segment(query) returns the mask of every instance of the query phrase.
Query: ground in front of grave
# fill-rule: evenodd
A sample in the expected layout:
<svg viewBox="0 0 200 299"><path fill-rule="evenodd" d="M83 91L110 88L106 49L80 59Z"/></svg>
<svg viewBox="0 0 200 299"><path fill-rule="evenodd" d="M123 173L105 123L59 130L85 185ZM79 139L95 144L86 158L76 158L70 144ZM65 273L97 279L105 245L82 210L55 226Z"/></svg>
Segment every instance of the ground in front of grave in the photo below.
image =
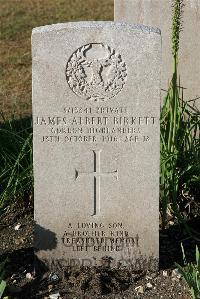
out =
<svg viewBox="0 0 200 299"><path fill-rule="evenodd" d="M69 268L57 282L56 275L53 280L51 273L42 268L43 274L34 273L33 266L34 257L32 245L33 231L33 211L31 205L26 206L17 204L18 206L8 207L1 216L0 225L0 234L1 244L0 251L1 259L8 255L9 259L7 266L7 279L8 285L13 287L8 290L12 296L22 299L41 298L50 298L49 295L59 291L61 298L74 299L106 298L111 299L122 299L145 298L151 299L160 298L167 299L171 298L182 299L189 299L190 297L185 282L174 272L174 261L182 263L182 256L180 250L180 241L185 238L184 234L175 226L165 231L160 232L160 271L157 273L136 273L125 270L112 270L103 266L98 268L82 269ZM195 247L194 243L189 239L185 249L192 254Z"/></svg>

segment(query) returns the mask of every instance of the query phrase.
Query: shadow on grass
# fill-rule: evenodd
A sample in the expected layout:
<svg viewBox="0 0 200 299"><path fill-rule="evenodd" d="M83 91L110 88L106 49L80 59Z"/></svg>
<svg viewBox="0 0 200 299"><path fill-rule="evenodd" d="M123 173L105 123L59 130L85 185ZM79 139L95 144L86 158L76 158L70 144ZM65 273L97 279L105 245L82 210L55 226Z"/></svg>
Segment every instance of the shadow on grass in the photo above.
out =
<svg viewBox="0 0 200 299"><path fill-rule="evenodd" d="M14 133L19 133L20 135L23 134L32 133L32 117L18 118L16 118L14 117L8 120L5 119L2 113L0 113L0 129L2 129L10 131Z"/></svg>

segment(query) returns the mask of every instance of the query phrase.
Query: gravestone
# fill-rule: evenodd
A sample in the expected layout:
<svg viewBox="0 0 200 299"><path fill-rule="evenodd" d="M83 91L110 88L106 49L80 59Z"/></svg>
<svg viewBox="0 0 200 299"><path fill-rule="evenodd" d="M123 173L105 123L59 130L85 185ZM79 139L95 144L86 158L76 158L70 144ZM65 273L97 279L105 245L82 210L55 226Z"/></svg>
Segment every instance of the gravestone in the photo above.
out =
<svg viewBox="0 0 200 299"><path fill-rule="evenodd" d="M50 266L60 264L68 266L79 265L99 265L107 258L111 261L113 266L130 265L135 268L153 267L158 260L159 198L159 136L161 40L160 30L148 27L109 22L81 22L54 25L34 28L32 36L33 78L33 109L34 155L35 213L36 228L35 243L37 255Z"/></svg>
<svg viewBox="0 0 200 299"><path fill-rule="evenodd" d="M114 15L115 21L122 21L132 23L136 23L159 27L161 29L162 37L162 68L161 85L162 89L166 90L172 77L172 67L171 40L172 16L172 0L114 0ZM181 85L184 89L184 98L187 100L197 99L193 103L200 109L200 86L199 82L200 72L200 35L199 31L200 27L200 0L184 0L183 17L182 16L183 30L180 35L179 63L178 68L181 81ZM163 92L163 96L167 93Z"/></svg>

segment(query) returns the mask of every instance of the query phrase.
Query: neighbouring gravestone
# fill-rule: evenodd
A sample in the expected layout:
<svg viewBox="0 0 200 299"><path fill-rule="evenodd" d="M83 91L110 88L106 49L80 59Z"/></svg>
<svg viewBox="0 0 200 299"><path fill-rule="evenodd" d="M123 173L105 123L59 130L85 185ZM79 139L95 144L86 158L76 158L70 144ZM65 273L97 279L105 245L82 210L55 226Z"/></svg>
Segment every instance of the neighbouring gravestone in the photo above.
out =
<svg viewBox="0 0 200 299"><path fill-rule="evenodd" d="M153 267L158 258L159 240L158 236L159 222L159 136L161 40L160 31L149 27L108 22L81 22L46 26L33 29L32 40L33 74L34 177L35 185L35 206L36 236L35 245L38 257L52 265L100 265L107 258L112 260L112 266L131 265L135 268Z"/></svg>
<svg viewBox="0 0 200 299"><path fill-rule="evenodd" d="M168 84L172 77L172 58L171 45L172 11L172 0L115 0L115 21L122 21L132 23L139 23L151 26L160 27L162 35L162 66L161 87L166 91ZM183 24L183 30L180 35L179 66L178 66L181 82L181 86L184 87L184 95L186 100L196 99L195 105L200 108L200 86L199 82L200 72L200 35L199 31L200 27L200 0L184 0L183 16L182 20Z"/></svg>

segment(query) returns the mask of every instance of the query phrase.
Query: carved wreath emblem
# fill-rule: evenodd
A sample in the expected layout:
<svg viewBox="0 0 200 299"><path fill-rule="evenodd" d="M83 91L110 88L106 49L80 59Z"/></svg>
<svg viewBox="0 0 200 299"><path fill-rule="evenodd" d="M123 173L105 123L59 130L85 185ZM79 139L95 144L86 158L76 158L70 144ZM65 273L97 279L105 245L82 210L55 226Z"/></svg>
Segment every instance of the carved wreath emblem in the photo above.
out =
<svg viewBox="0 0 200 299"><path fill-rule="evenodd" d="M106 45L99 43L92 43L83 46L79 48L73 53L68 62L66 68L66 78L69 85L73 92L79 96L87 100L96 101L106 101L111 98L117 95L122 89L126 81L127 77L127 67L120 54L110 47Z"/></svg>

